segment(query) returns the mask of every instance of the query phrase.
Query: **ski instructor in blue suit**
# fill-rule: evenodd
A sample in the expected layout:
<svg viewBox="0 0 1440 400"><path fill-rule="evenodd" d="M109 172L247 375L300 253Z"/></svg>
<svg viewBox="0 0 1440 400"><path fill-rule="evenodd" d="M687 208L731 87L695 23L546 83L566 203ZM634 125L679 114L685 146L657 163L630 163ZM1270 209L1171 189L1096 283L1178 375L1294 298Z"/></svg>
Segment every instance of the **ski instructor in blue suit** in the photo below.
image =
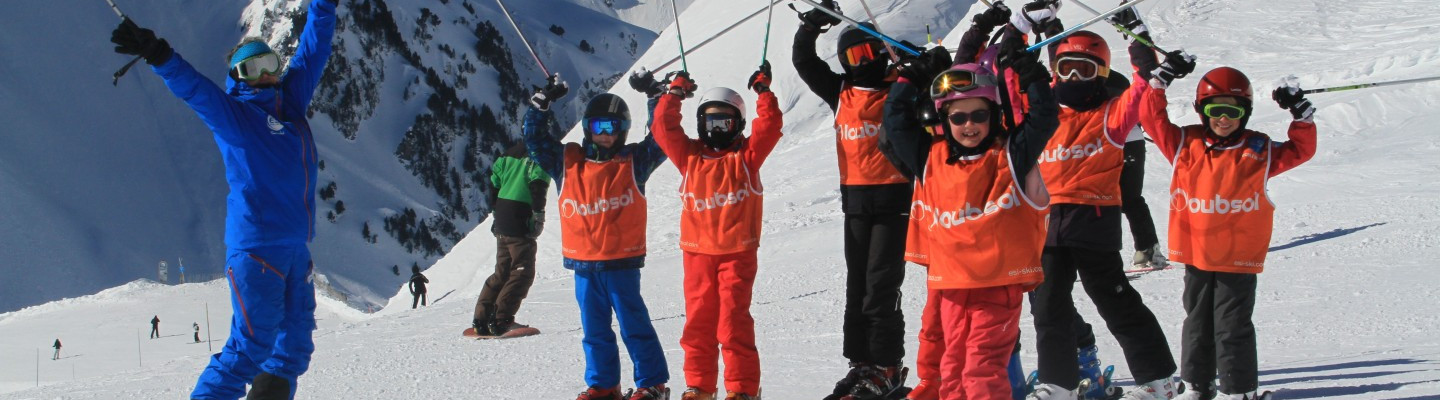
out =
<svg viewBox="0 0 1440 400"><path fill-rule="evenodd" d="M225 272L232 290L233 319L229 338L221 353L214 355L198 380L192 399L237 399L245 395L246 384L252 384L248 399L294 399L297 378L307 370L314 349L312 333L315 328L315 291L312 280L314 266L306 244L314 237L314 199L318 152L305 114L330 56L336 23L336 0L313 0L295 53L283 71L280 57L260 38L246 38L230 53L227 84L224 90L198 72L151 30L141 28L128 18L113 31L111 40L117 53L142 56L175 95L186 102L212 131L224 160L228 187L225 243L228 247Z"/></svg>

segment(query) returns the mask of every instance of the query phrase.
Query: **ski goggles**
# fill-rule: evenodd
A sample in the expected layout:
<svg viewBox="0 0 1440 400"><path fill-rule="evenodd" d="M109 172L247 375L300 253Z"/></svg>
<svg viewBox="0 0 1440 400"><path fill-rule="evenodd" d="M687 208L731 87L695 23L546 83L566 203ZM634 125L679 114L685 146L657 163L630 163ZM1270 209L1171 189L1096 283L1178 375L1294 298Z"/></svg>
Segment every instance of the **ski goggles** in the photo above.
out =
<svg viewBox="0 0 1440 400"><path fill-rule="evenodd" d="M1055 63L1055 72L1058 77L1068 80L1091 80L1097 77L1108 76L1109 69L1092 59L1085 57L1080 57L1062 56Z"/></svg>
<svg viewBox="0 0 1440 400"><path fill-rule="evenodd" d="M237 78L247 81L259 79L265 74L274 75L278 75L281 68L281 63L279 57L276 53L270 52L251 57L244 60L235 65L234 70Z"/></svg>
<svg viewBox="0 0 1440 400"><path fill-rule="evenodd" d="M941 99L947 97L953 93L969 91L984 86L998 86L998 82L993 75L982 75L976 74L970 71L958 70L953 70L942 73L932 81L929 91L931 98L936 99Z"/></svg>
<svg viewBox="0 0 1440 400"><path fill-rule="evenodd" d="M616 135L628 131L630 125L628 120L612 117L593 117L586 120L586 127L588 132L593 135Z"/></svg>
<svg viewBox="0 0 1440 400"><path fill-rule="evenodd" d="M1244 118L1246 114L1246 110L1242 107L1234 105L1214 103L1203 106L1203 114L1209 118L1227 118L1233 120L1238 120Z"/></svg>
<svg viewBox="0 0 1440 400"><path fill-rule="evenodd" d="M844 61L847 66L855 66L870 62L880 58L887 54L883 46L875 42L865 42L847 48L844 53Z"/></svg>
<svg viewBox="0 0 1440 400"><path fill-rule="evenodd" d="M739 119L737 116L726 114L706 114L704 117L704 126L707 132L733 132L738 125Z"/></svg>
<svg viewBox="0 0 1440 400"><path fill-rule="evenodd" d="M989 110L981 109L969 113L959 112L949 114L947 120L953 125L960 126L965 125L967 121L972 122L978 125L988 123L991 117Z"/></svg>

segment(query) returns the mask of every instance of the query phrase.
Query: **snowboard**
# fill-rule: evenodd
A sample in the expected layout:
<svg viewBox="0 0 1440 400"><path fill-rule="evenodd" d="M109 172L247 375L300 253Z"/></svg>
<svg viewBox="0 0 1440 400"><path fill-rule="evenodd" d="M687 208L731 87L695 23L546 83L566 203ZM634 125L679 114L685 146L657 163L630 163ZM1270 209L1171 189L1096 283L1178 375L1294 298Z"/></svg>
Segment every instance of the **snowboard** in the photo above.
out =
<svg viewBox="0 0 1440 400"><path fill-rule="evenodd" d="M462 333L463 336L468 338L483 339L506 339L523 337L536 335L540 333L539 329L532 327L524 327L511 330L502 335L497 336L487 335L478 335L473 327L467 327Z"/></svg>
<svg viewBox="0 0 1440 400"><path fill-rule="evenodd" d="M1156 271L1176 269L1184 269L1184 264L1168 263L1165 266L1157 268L1153 267L1147 267L1127 269L1123 273L1130 275L1143 274Z"/></svg>

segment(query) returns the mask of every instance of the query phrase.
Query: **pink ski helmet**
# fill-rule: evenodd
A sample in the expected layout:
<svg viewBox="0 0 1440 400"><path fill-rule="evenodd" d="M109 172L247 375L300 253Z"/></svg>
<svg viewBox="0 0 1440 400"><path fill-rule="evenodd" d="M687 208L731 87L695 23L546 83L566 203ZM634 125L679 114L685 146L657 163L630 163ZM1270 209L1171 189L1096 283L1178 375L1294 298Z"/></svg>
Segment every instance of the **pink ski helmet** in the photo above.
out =
<svg viewBox="0 0 1440 400"><path fill-rule="evenodd" d="M969 98L983 98L998 106L1000 103L997 77L990 69L975 63L966 63L954 66L948 70L937 75L932 81L929 88L929 94L934 102L935 108L943 113L945 109L945 104L951 101Z"/></svg>

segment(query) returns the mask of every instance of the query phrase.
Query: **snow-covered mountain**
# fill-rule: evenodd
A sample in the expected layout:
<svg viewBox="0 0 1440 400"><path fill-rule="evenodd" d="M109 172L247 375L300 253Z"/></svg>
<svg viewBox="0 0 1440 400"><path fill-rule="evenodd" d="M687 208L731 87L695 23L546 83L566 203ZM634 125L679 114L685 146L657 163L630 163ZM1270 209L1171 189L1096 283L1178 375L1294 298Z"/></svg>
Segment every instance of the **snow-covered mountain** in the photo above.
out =
<svg viewBox="0 0 1440 400"><path fill-rule="evenodd" d="M1321 148L1313 160L1272 180L1269 189L1278 206L1269 267L1260 278L1257 314L1262 389L1277 390L1279 398L1435 398L1440 395L1440 306L1436 306L1440 237L1432 233L1440 215L1439 151L1440 82L1314 95ZM536 282L519 316L546 333L526 339L478 342L459 338L494 259L487 223L480 223L430 270L432 306L415 311L399 306L364 315L331 300L323 303L314 364L299 384L302 398L570 398L583 388L579 326L571 273L560 268L557 229L542 234ZM774 86L785 114L785 136L762 170L767 208L753 307L767 399L820 398L847 369L840 354L840 311L844 304L838 181L829 110L805 89L788 62L796 22L792 12L777 7L769 52L776 74ZM1257 108L1250 126L1281 138L1289 116L1264 97L1281 77L1293 74L1308 88L1434 75L1440 60L1433 26L1440 25L1440 14L1431 0L1150 0L1139 6L1161 46L1186 49L1200 57L1200 72L1225 64L1244 70L1256 84ZM216 341L227 334L228 302L222 281L171 287L136 282L98 295L49 303L0 316L0 399L181 397L190 389L209 352L185 336L132 343L129 336L155 314L182 327L201 320L208 301ZM678 173L667 164L649 182L649 254L642 288L669 360L672 386L683 386L679 337L684 317L678 237ZM701 86L740 87L759 62L764 26L763 13L692 53L686 61ZM867 0L887 33L919 43L927 24L953 44L980 5L942 0ZM761 8L764 1L696 2L681 15L687 46L700 43ZM1181 271L1147 273L1132 282L1158 316L1175 354L1179 354ZM1152 150L1144 190L1161 233L1165 231L1170 167ZM910 319L907 364L912 364L925 278L913 267L905 281L903 306ZM655 41L628 69L653 68L677 56L674 27L661 23ZM1197 120L1188 103L1197 77L1191 76L1170 91L1171 117L1186 124ZM1100 329L1101 360L1116 364L1116 380L1128 385L1129 373L1115 341ZM1033 320L1022 313L1023 363L1035 366ZM48 361L48 346L57 336L65 340L67 359ZM1070 25L1091 15L1067 3L1060 16ZM636 108L644 99L619 82L611 87ZM835 32L822 36L819 52L833 63ZM849 16L864 15L859 0L840 1ZM1079 292L1078 306L1088 320L1100 320ZM1096 27L1119 50L1122 39L1113 29ZM1116 70L1129 72L1124 51L1115 51ZM10 81L6 80L0 104L11 107ZM0 180L15 170L6 153ZM511 49L517 66L525 64L523 49ZM162 90L149 107L172 102ZM410 303L409 294L400 294L390 304ZM85 247L68 238L65 252ZM105 62L89 75L111 72ZM594 10L604 3L575 1Z"/></svg>
<svg viewBox="0 0 1440 400"><path fill-rule="evenodd" d="M111 71L127 59L111 52L107 37L119 19L102 2L16 2L0 19L9 34L0 39L6 73L0 79L0 118L7 127L0 139L0 265L0 311L97 291L139 278L155 278L158 261L167 261L174 282L183 258L190 281L218 277L223 266L224 185L222 166L209 132L142 62L114 87L104 85ZM390 296L411 265L429 266L487 215L488 167L495 155L515 141L530 85L543 84L545 77L493 0L445 0L437 2L343 0L332 57L310 112L321 159L317 214L317 238L311 247L330 294L362 310ZM507 3L548 68L569 80L577 93L556 107L562 124L574 123L580 113L573 100L604 90L649 47L659 29L672 19L669 2L550 0ZM309 0L256 0L252 1L120 2L121 9L143 26L152 28L201 72L223 84L225 54L242 36L262 36L283 54L291 53L304 22Z"/></svg>

